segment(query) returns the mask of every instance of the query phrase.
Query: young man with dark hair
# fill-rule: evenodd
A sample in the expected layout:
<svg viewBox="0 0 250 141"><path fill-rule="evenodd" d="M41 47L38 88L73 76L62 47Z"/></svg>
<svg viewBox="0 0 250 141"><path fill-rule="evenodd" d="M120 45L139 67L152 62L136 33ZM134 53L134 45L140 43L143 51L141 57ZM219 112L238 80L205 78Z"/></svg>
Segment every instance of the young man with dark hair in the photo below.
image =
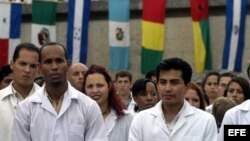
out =
<svg viewBox="0 0 250 141"><path fill-rule="evenodd" d="M237 76L232 72L225 72L221 74L220 73L218 80L218 91L219 97L224 96L224 93L230 80L233 80L231 79Z"/></svg>
<svg viewBox="0 0 250 141"><path fill-rule="evenodd" d="M107 140L103 118L99 107L96 102L84 94L73 88L67 80L67 73L69 68L69 64L67 61L67 53L65 47L61 44L52 42L42 46L40 50L40 70L44 77L44 86L32 96L20 104L17 110L14 122L12 137L12 141L46 141L50 140L67 141L88 141L99 140L105 141Z"/></svg>
<svg viewBox="0 0 250 141"><path fill-rule="evenodd" d="M13 72L13 80L10 84L10 85L0 91L0 119L1 123L0 130L0 139L2 138L3 141L11 141L12 125L13 125L14 115L16 113L16 109L20 102L32 95L40 88L37 84L34 83L34 80L38 73L39 63L39 49L34 44L28 43L20 43L15 49L12 61L11 60L10 66Z"/></svg>
<svg viewBox="0 0 250 141"><path fill-rule="evenodd" d="M210 114L206 112L196 108L192 106L185 100L184 96L188 88L188 85L191 79L192 74L192 70L190 65L182 59L178 58L171 58L163 60L157 67L156 70L156 75L158 91L161 101L156 104L153 108L142 111L135 116L130 128L129 141L143 141L162 140L166 140L181 141L186 140L213 141L217 141L217 128L216 123L214 117Z"/></svg>
<svg viewBox="0 0 250 141"><path fill-rule="evenodd" d="M125 105L127 110L130 111L134 109L135 103L132 97L131 89L132 85L132 74L128 71L122 70L124 71L120 71L116 73L115 77L116 83L115 82L116 86L117 93Z"/></svg>

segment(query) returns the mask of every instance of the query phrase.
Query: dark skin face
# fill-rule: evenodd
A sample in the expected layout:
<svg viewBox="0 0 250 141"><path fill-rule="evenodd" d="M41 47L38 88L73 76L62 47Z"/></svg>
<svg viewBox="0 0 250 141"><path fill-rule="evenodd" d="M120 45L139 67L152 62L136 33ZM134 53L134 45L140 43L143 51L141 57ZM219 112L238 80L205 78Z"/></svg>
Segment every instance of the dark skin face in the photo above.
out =
<svg viewBox="0 0 250 141"><path fill-rule="evenodd" d="M58 88L62 87L67 86L67 73L69 66L69 65L66 59L64 50L61 46L57 45L51 45L44 47L41 54L41 64L40 69L44 76L44 79L46 83L46 86L52 88Z"/></svg>

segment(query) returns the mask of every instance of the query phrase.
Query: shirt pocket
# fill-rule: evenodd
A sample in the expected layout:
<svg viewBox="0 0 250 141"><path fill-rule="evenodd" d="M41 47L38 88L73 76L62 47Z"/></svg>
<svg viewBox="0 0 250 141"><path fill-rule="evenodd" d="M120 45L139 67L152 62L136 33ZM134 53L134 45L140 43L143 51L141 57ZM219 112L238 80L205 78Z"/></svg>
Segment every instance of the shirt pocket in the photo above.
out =
<svg viewBox="0 0 250 141"><path fill-rule="evenodd" d="M71 126L70 124L69 131L69 141L83 141L84 139L84 137L85 127L81 125L73 124Z"/></svg>

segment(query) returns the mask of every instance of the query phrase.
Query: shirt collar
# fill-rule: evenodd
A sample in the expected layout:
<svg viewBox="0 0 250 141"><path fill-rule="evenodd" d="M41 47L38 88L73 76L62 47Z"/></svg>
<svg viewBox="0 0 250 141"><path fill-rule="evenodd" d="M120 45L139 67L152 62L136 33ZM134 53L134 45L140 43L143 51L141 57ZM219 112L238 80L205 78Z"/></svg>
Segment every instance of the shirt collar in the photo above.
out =
<svg viewBox="0 0 250 141"><path fill-rule="evenodd" d="M13 86L13 80L10 85L12 93L12 95L14 95L18 100L19 101L25 100L24 99L20 93L18 92L17 91ZM32 95L35 91L35 88L34 83L32 87L32 88L28 95L26 96L28 97Z"/></svg>

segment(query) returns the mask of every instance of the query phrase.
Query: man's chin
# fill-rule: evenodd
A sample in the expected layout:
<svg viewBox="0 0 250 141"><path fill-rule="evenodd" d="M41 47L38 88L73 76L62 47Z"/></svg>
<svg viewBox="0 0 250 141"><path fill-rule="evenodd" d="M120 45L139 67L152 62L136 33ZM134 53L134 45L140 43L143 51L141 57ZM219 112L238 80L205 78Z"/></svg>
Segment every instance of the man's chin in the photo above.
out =
<svg viewBox="0 0 250 141"><path fill-rule="evenodd" d="M62 85L63 84L62 81L53 81L55 82L51 82L51 85L54 87L58 87Z"/></svg>

